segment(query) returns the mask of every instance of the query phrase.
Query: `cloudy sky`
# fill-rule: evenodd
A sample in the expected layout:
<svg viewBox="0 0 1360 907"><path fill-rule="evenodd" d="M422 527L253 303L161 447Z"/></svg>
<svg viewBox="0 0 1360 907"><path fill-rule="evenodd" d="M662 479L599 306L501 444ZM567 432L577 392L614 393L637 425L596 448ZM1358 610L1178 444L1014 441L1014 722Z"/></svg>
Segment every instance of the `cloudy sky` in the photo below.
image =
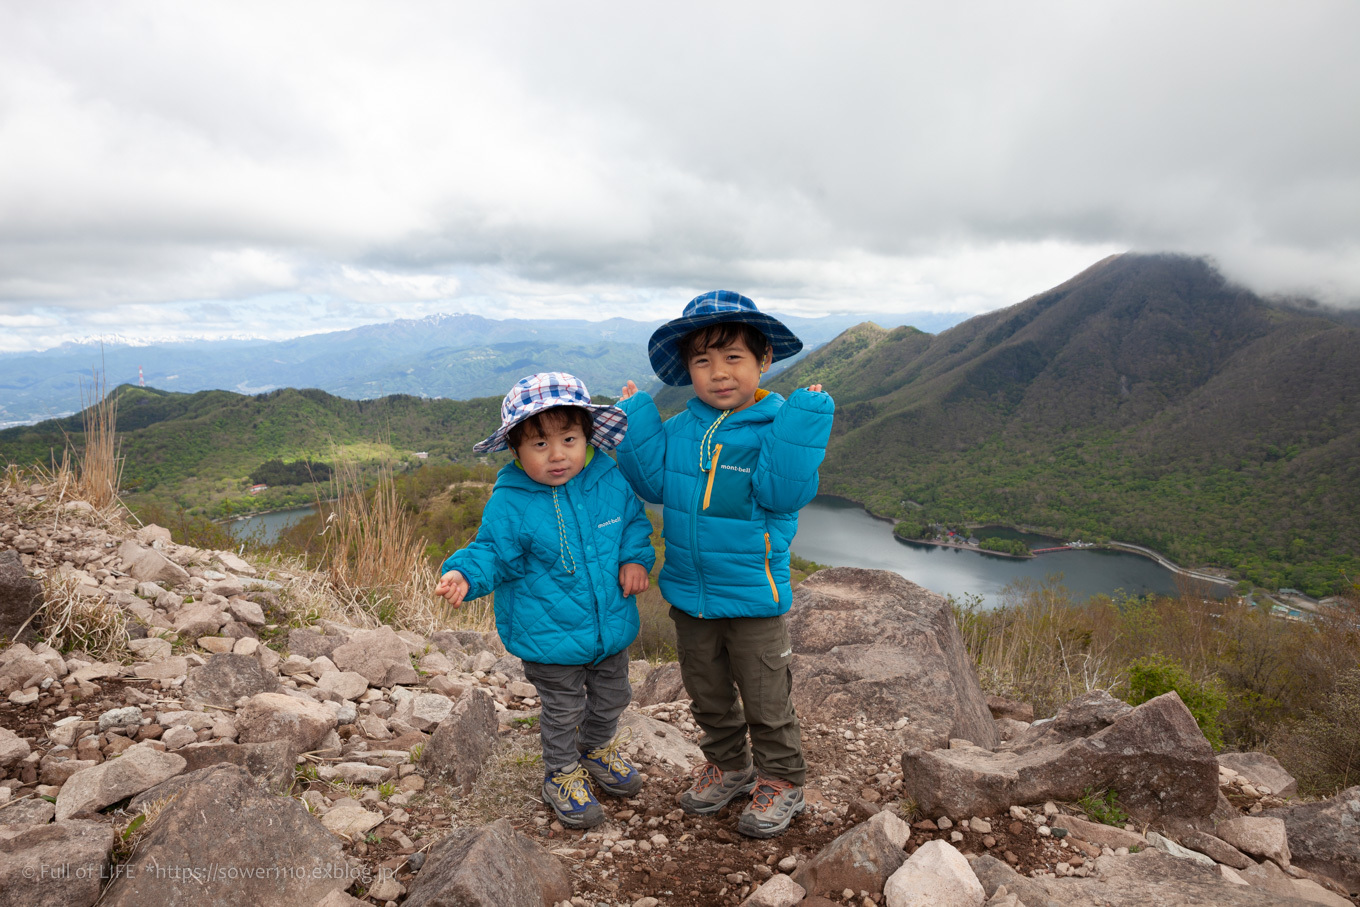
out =
<svg viewBox="0 0 1360 907"><path fill-rule="evenodd" d="M1213 256L1228 275L1264 292L1304 293L1341 305L1360 302L1360 2L1273 2L719 3L153 2L0 2L0 351L36 349L83 336L293 335L443 311L531 317L670 317L696 291L731 286L779 312L982 312L1025 299L1113 252L1169 250Z"/></svg>

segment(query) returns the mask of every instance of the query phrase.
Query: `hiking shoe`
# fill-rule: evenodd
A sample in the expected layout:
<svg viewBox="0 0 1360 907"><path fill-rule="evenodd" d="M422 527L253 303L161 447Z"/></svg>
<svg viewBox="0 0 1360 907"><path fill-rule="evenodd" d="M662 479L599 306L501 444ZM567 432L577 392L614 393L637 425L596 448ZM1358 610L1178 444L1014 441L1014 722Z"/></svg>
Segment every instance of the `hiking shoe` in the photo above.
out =
<svg viewBox="0 0 1360 907"><path fill-rule="evenodd" d="M577 762L575 769L547 773L543 785L544 801L550 805L563 825L572 828L592 827L601 823L605 817L603 809L591 792L586 769Z"/></svg>
<svg viewBox="0 0 1360 907"><path fill-rule="evenodd" d="M781 834L786 831L793 817L802 812L805 806L802 788L786 780L761 776L755 784L751 801L742 812L738 824L738 832L756 838L770 838Z"/></svg>
<svg viewBox="0 0 1360 907"><path fill-rule="evenodd" d="M696 779L692 786L679 796L679 803L686 813L694 815L710 815L716 813L734 799L749 792L755 786L757 773L754 766L749 766L745 769L726 771L707 761L698 771Z"/></svg>
<svg viewBox="0 0 1360 907"><path fill-rule="evenodd" d="M596 783L605 793L618 797L632 796L642 786L643 780L640 773L628 762L621 751L621 747L631 736L631 729L627 728L606 745L583 753L581 763Z"/></svg>

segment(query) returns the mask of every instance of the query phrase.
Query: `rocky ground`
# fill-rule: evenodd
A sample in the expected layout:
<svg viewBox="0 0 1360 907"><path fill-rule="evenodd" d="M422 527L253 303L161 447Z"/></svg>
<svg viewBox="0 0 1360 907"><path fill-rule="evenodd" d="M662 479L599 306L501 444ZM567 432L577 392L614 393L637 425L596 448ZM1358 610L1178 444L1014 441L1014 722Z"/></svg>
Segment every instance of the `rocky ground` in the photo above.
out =
<svg viewBox="0 0 1360 907"><path fill-rule="evenodd" d="M674 667L634 663L635 702L624 719L627 750L648 778L638 797L604 800L608 821L586 832L563 829L541 802L535 691L492 634L447 630L424 633L333 621L299 572L250 564L231 553L178 547L158 526L138 529L40 486L11 487L0 496L0 637L21 639L0 651L0 904L178 903L191 890L195 904L537 904L613 905L808 904L1347 904L1360 885L1360 787L1321 804L1299 805L1279 764L1257 753L1214 756L1174 693L1133 710L1101 693L1076 701L1050 720L1033 722L1024 705L984 699L943 602L897 577L872 571L826 570L800 588L790 620L809 774L806 810L782 837L762 842L736 834L737 805L709 819L685 816L675 803L702 757ZM1118 827L1102 824L1076 803L1082 791L1115 790L1131 815Z"/></svg>

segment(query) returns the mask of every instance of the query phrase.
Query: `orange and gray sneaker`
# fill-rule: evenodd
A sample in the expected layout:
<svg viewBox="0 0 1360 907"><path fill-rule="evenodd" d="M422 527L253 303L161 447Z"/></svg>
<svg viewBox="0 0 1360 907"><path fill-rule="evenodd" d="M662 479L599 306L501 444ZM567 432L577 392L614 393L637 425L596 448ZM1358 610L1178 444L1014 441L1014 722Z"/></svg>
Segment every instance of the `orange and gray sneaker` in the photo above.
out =
<svg viewBox="0 0 1360 907"><path fill-rule="evenodd" d="M740 815L737 830L747 836L757 838L769 838L777 836L787 830L792 819L804 810L805 804L801 787L782 779L760 776L752 792L752 799Z"/></svg>
<svg viewBox="0 0 1360 907"><path fill-rule="evenodd" d="M592 827L603 822L605 817L603 810L590 789L586 768L578 763L566 770L546 773L543 785L544 800L554 811L562 825L572 828Z"/></svg>
<svg viewBox="0 0 1360 907"><path fill-rule="evenodd" d="M696 779L692 786L679 796L679 803L685 812L694 815L710 815L718 812L732 800L751 791L756 782L757 772L753 765L740 770L724 771L711 762L706 762L696 771Z"/></svg>

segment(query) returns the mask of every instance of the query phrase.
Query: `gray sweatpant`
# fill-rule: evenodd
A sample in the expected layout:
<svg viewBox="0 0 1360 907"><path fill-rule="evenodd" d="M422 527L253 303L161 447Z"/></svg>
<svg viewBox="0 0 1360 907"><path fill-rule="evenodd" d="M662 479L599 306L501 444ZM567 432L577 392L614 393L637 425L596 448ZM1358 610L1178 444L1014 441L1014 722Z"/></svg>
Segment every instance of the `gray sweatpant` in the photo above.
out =
<svg viewBox="0 0 1360 907"><path fill-rule="evenodd" d="M626 649L593 665L556 665L523 662L526 679L536 687L542 706L539 722L544 767L547 773L559 771L576 763L580 754L608 743L615 735L619 717L631 700L631 688L628 677L629 661Z"/></svg>

